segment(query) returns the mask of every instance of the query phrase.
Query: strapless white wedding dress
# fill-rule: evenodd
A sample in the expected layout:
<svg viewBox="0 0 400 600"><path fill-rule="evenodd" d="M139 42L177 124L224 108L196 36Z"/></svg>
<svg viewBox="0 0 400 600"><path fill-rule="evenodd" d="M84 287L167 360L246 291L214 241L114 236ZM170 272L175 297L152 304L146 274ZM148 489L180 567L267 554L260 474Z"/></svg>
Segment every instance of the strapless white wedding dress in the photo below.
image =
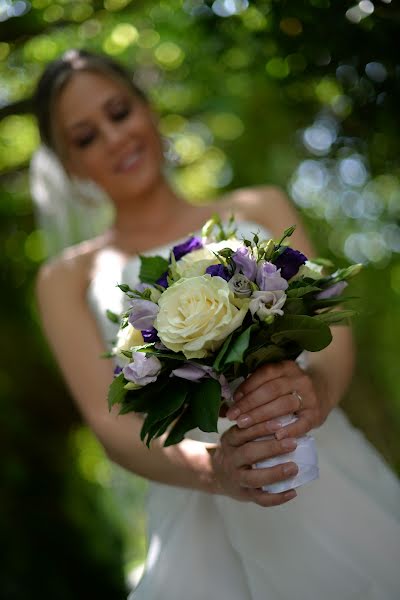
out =
<svg viewBox="0 0 400 600"><path fill-rule="evenodd" d="M400 600L400 485L397 478L359 431L352 427L342 411L338 408L333 410L324 425L313 433L316 440L319 459L320 479L298 489L298 498L279 507L264 508L226 498L154 483L150 484L148 500L148 554L143 578L128 600ZM115 327L105 316L106 308L119 312L123 295L115 285L124 281L134 285L138 278L139 260L135 257L121 265L114 254L103 255L88 291L88 301L107 345L115 336ZM260 228L257 224L240 224L241 232L247 234ZM170 246L154 249L146 254L167 254ZM220 419L220 432L231 424L225 419Z"/></svg>

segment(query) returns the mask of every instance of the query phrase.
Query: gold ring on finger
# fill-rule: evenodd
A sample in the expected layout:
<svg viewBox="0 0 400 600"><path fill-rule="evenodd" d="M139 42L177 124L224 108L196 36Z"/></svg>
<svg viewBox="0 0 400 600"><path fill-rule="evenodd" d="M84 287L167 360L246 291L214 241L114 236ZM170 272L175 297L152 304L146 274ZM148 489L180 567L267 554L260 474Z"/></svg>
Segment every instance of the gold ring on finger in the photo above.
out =
<svg viewBox="0 0 400 600"><path fill-rule="evenodd" d="M303 410L304 406L304 402L302 396L295 390L291 393L295 396L296 396L299 401L299 407L296 411Z"/></svg>

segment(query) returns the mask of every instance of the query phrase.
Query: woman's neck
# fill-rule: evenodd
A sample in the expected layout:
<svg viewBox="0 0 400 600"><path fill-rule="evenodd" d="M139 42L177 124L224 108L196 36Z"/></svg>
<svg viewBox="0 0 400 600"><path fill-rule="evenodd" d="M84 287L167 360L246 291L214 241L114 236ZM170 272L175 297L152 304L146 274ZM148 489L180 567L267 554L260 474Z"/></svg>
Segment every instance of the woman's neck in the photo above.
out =
<svg viewBox="0 0 400 600"><path fill-rule="evenodd" d="M132 200L119 201L115 202L116 214L114 223L108 233L108 244L128 254L133 254L171 240L176 236L185 235L186 231L181 230L187 214L190 210L190 206L174 192L166 181L162 180L158 185Z"/></svg>

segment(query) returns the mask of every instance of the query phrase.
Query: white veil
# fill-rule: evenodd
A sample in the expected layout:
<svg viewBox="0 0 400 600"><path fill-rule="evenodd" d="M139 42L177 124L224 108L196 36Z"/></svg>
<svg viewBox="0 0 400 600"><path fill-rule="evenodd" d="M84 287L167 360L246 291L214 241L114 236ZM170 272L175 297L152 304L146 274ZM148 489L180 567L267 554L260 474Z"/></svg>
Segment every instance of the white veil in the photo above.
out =
<svg viewBox="0 0 400 600"><path fill-rule="evenodd" d="M59 253L62 249L87 239L93 238L106 230L112 222L114 213L113 206L106 193L98 186L94 182L72 179L68 176L54 152L42 144L32 157L30 167L30 188L38 226L43 233L46 243L48 257L54 256Z"/></svg>

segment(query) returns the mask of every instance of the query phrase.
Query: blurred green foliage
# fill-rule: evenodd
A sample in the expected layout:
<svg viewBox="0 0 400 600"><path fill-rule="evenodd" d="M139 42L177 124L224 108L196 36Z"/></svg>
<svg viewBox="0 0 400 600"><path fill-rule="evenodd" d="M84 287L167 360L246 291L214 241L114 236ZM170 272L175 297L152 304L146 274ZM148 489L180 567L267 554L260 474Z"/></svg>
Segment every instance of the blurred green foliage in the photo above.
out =
<svg viewBox="0 0 400 600"><path fill-rule="evenodd" d="M123 564L136 565L144 555L143 482L111 469L91 435L82 426L41 337L33 295L33 280L38 267L46 255L42 233L35 228L26 167L39 139L31 108L31 96L44 65L70 47L83 47L109 53L134 70L136 80L147 92L160 116L160 132L170 140L170 154L176 166L171 175L176 187L191 200L200 203L231 188L267 183L284 186L302 212L320 255L334 256L338 262L361 261L367 266L351 290L361 298L355 328L359 352L356 377L344 405L353 422L362 429L395 468L400 472L400 386L397 379L400 329L400 193L399 176L400 64L397 40L400 17L398 6L389 0L336 3L331 0L238 0L102 1L0 0L0 235L2 286L0 324L4 346L1 356L0 389L5 446L0 476L2 486L0 520L7 551L0 568L0 595L5 598L124 598Z"/></svg>

